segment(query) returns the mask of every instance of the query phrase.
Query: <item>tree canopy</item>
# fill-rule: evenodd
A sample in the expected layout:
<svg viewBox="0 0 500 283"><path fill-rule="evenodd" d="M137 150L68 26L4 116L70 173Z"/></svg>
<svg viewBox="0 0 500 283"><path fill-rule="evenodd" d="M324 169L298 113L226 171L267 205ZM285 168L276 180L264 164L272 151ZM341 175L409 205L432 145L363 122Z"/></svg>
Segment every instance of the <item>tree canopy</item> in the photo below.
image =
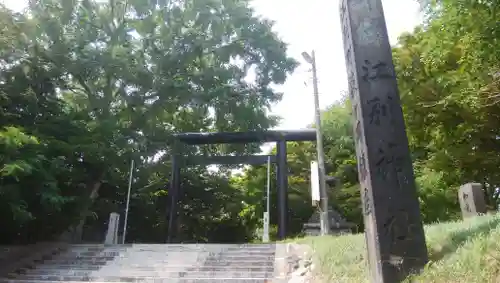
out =
<svg viewBox="0 0 500 283"><path fill-rule="evenodd" d="M25 13L14 13L1 7L3 27L0 43L1 66L0 83L1 98L2 178L0 201L4 203L2 218L11 223L2 235L7 239L39 229L44 222L55 226L45 236L64 231L77 220L80 231L89 218L106 218L110 211L122 208L127 186L127 177L130 160L135 160L137 165L134 186L139 188L132 201L137 217L131 217L131 227L142 222L139 211L143 209L151 232L137 237L141 239L149 234L158 239L164 236L163 227L169 168L169 155L173 133L188 131L235 131L265 129L276 125L276 118L268 114L270 105L281 99L281 94L270 88L274 84L282 84L296 65L295 61L286 55L286 46L271 29L273 22L255 17L246 1L76 1L43 0L32 2ZM189 216L197 221L220 222L226 220L237 226L239 219L231 217L240 212L222 205L234 192L224 193L224 182L221 177L207 174L204 169L196 168L188 172L185 186L193 186L192 190L185 190L193 199L185 211L192 209ZM215 150L226 153L256 151L255 147L222 147ZM221 191L216 194L202 191L213 181ZM190 148L192 153L214 149ZM207 215L205 221L195 214Z"/></svg>

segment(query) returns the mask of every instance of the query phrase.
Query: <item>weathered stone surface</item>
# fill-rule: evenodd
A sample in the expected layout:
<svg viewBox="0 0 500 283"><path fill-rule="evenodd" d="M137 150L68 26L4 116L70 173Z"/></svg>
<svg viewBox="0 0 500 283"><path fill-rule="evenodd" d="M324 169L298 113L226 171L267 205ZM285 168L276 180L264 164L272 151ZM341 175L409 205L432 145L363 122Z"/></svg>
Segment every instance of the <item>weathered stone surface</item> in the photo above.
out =
<svg viewBox="0 0 500 283"><path fill-rule="evenodd" d="M381 0L342 0L340 7L341 21L350 99L353 107L353 121L358 169L363 207L368 258L372 282L400 282L409 273L421 269L426 263L428 259L424 233L421 219L408 143L392 57Z"/></svg>
<svg viewBox="0 0 500 283"><path fill-rule="evenodd" d="M461 186L459 190L459 196L458 194L461 209L463 218L465 218L478 215L483 214L487 212L487 208L484 195L484 192L481 184L477 183L468 183Z"/></svg>

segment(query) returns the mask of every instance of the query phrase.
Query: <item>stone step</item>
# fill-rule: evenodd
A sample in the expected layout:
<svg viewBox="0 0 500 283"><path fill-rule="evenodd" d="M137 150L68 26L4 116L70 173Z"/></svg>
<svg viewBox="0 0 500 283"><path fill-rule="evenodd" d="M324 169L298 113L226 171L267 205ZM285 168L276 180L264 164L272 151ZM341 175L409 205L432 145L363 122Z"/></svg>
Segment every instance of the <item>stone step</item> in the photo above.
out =
<svg viewBox="0 0 500 283"><path fill-rule="evenodd" d="M173 256L186 254L195 255L199 255L214 256L223 254L224 255L240 257L243 256L274 256L276 252L272 251L263 252L243 251L191 251L159 252L137 251L131 251L115 252L111 251L93 252L75 252L71 251L50 256L55 257L116 257L139 256L155 257L154 258L170 255Z"/></svg>
<svg viewBox="0 0 500 283"><path fill-rule="evenodd" d="M222 253L222 252L230 254L244 254L248 253L253 254L274 254L276 250L275 249L269 250L262 250L228 249L208 249L198 250L194 249L178 250L151 250L137 249L115 250L80 250L76 250L70 249L57 254L81 254L85 255L102 254L116 255L126 253L145 253L158 254L181 253Z"/></svg>
<svg viewBox="0 0 500 283"><path fill-rule="evenodd" d="M70 247L71 249L86 250L118 250L135 249L158 250L187 250L185 249L194 250L201 250L205 249L209 250L216 249L226 249L249 250L273 250L280 246L273 245L267 246L249 246L227 245L142 245L124 246L120 245L110 246L100 246L102 245L89 246L71 245Z"/></svg>
<svg viewBox="0 0 500 283"><path fill-rule="evenodd" d="M241 278L209 279L204 278L194 279L177 278L177 279L168 278L163 281L156 279L141 279L140 282L143 283L206 283L267 283L272 282L268 279L245 279ZM12 279L0 279L0 283L59 283L63 282L68 283L74 283L89 282L87 281L72 281L42 280L34 280ZM109 281L91 281L94 283L119 283L124 282L119 280L115 281L107 280ZM273 283L286 283L286 280L276 281L278 280L272 280Z"/></svg>
<svg viewBox="0 0 500 283"><path fill-rule="evenodd" d="M92 260L87 261L73 260L61 260L52 259L48 260L44 260L43 262L39 263L39 265L83 265L102 266L107 265L109 261L90 261Z"/></svg>
<svg viewBox="0 0 500 283"><path fill-rule="evenodd" d="M274 276L275 254L279 245L271 244L248 244L244 245L224 244L177 244L173 245L155 244L111 245L93 244L71 245L58 254L52 255L36 261L37 264L14 273L9 274L11 279L0 279L0 282L25 283L29 282L38 283L61 282L137 282L200 283L205 282L210 283L231 282L236 283L247 282L252 283L261 282L270 282ZM272 283L281 282L273 279Z"/></svg>
<svg viewBox="0 0 500 283"><path fill-rule="evenodd" d="M177 253L184 253L188 252L197 253L216 253L225 252L233 254L245 253L260 254L271 254L275 253L275 249L264 250L248 249L189 249L163 250L136 249L114 250L110 249L98 250L89 250L73 249L69 249L58 254L99 254L103 253L112 255L124 253L150 253L154 254Z"/></svg>
<svg viewBox="0 0 500 283"><path fill-rule="evenodd" d="M99 266L119 266L124 267L129 266L133 267L144 266L149 266L156 265L154 266L176 265L185 265L189 264L194 265L201 264L205 265L242 266L248 265L253 266L265 265L276 262L273 260L255 260L251 259L241 260L230 260L226 259L212 260L201 260L197 261L193 260L189 261L186 260L182 262L174 259L164 260L149 261L145 260L141 261L136 259L122 259L124 260L108 261L104 261L88 260L84 261L80 260L47 260L37 265L44 265L42 266L51 265L70 265Z"/></svg>
<svg viewBox="0 0 500 283"><path fill-rule="evenodd" d="M271 243L206 243L201 242L197 243L172 243L168 244L160 243L135 243L122 245L122 244L109 245L101 244L76 244L75 246L104 246L167 246L171 247L180 246L218 246L241 247L271 247L279 245L283 245L282 244L270 242Z"/></svg>
<svg viewBox="0 0 500 283"><path fill-rule="evenodd" d="M235 260L230 258L221 258L219 259L201 259L198 261L187 261L187 263L192 264L201 264L208 265L212 264L217 265L236 265L240 266L246 264L253 265L273 263L275 262L274 258L268 259L267 260L259 259L248 258ZM154 264L157 265L185 265L181 261L173 258L172 259L154 260L150 260L130 259L124 259L105 262L109 265L113 265L122 266L126 265L135 266L149 266ZM79 261L83 264L84 262Z"/></svg>
<svg viewBox="0 0 500 283"><path fill-rule="evenodd" d="M35 270L41 270L49 272L51 271L62 270L88 271L109 270L115 270L118 272L121 270L134 270L143 271L166 270L183 270L187 269L205 271L209 270L220 271L230 271L234 270L241 271L266 271L273 270L274 266L274 263L255 265L251 265L211 264L202 264L202 263L193 265L185 264L174 264L163 265L159 264L145 265L109 265L100 267L98 266L89 266L65 265L51 266L43 265L32 268L26 268L18 269L19 272L27 272Z"/></svg>
<svg viewBox="0 0 500 283"><path fill-rule="evenodd" d="M156 257L166 255L194 254L207 255L211 255L226 254L232 256L240 256L244 255L251 256L272 256L276 253L274 250L270 251L265 251L227 250L200 251L193 251L189 250L183 251L136 251L132 250L120 251L106 251L93 252L85 251L69 251L60 253L52 256L62 257L75 256L81 257L98 256L107 256L111 257L118 256L141 255L141 256L146 255Z"/></svg>
<svg viewBox="0 0 500 283"><path fill-rule="evenodd" d="M34 267L18 269L18 273L26 272L30 270L81 270L85 270L94 271L98 270L102 268L102 266L92 265L45 265L41 264L43 265L38 265Z"/></svg>
<svg viewBox="0 0 500 283"><path fill-rule="evenodd" d="M170 244L144 244L122 245L112 245L90 244L77 244L75 245L71 245L71 248L78 249L87 249L91 250L100 249L113 249L118 250L122 249L135 248L141 249L142 248L154 250L162 249L160 250L184 249L214 249L225 248L248 249L275 249L277 245L273 244L266 245L254 244L241 245L235 244Z"/></svg>
<svg viewBox="0 0 500 283"><path fill-rule="evenodd" d="M254 249L181 249L170 250L168 249L164 250L160 249L159 250L137 249L126 249L122 250L106 249L99 250L77 249L71 249L62 252L59 254L96 254L105 253L109 254L130 253L151 253L155 254L176 253L192 252L195 253L218 253L222 252L233 253L239 254L238 253L266 254L275 253L275 249L258 250Z"/></svg>
<svg viewBox="0 0 500 283"><path fill-rule="evenodd" d="M218 256L239 257L274 257L275 253L255 253L242 251L237 253L233 252L221 251L216 252L168 252L162 253L140 252L105 253L62 253L54 257L60 258L75 257L81 258L98 257L106 258L123 257L137 256L146 257L155 257L169 256L192 255Z"/></svg>

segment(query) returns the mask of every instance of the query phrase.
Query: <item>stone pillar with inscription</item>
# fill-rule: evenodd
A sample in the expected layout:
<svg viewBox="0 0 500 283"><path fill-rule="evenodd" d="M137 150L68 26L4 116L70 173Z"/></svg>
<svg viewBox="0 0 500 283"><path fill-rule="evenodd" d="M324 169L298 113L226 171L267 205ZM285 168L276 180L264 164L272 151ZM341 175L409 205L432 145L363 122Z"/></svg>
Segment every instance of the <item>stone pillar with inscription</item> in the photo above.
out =
<svg viewBox="0 0 500 283"><path fill-rule="evenodd" d="M481 184L477 183L468 183L461 186L459 190L459 200L463 218L480 215L480 214L484 214L487 212L487 208L484 195L484 192Z"/></svg>
<svg viewBox="0 0 500 283"><path fill-rule="evenodd" d="M417 195L412 164L392 57L381 0L341 0L340 12L350 99L353 107L353 121L359 177L363 208L367 249L367 257L370 270L371 282L400 282L410 273L417 272L424 267L428 260L426 244Z"/></svg>

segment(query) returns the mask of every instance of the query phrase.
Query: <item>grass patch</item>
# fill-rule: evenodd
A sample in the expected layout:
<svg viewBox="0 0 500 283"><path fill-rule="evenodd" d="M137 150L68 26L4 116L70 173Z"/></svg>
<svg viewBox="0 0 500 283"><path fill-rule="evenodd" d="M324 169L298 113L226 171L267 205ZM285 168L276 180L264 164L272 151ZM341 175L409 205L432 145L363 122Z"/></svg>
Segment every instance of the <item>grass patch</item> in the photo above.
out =
<svg viewBox="0 0 500 283"><path fill-rule="evenodd" d="M500 215L486 215L468 219L464 221L441 223L426 226L425 229L430 261L422 273L409 279L408 282L426 282L452 283L460 282L475 283L500 282ZM317 270L324 282L359 283L368 281L368 270L365 260L365 240L362 234L335 237L331 236L309 237L292 240L295 242L308 245L314 250L318 266Z"/></svg>

